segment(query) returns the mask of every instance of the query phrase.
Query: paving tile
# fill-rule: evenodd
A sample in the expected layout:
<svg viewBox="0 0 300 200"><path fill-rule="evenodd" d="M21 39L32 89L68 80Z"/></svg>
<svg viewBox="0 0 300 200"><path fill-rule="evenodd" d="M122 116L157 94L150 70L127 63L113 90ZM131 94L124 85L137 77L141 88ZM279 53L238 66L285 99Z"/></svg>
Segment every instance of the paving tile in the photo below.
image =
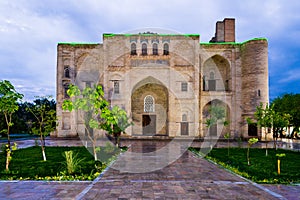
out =
<svg viewBox="0 0 300 200"><path fill-rule="evenodd" d="M127 152L144 153L149 151L139 159L138 155L134 158L130 157L126 157L126 153L119 158L111 168L107 170L100 180L92 185L92 182L54 182L32 181L0 181L0 189L1 187L0 199L62 199L66 200L71 199L75 199L81 195L82 199L117 199L121 200L150 199L228 199L280 199L280 195L276 197L265 191L267 189L283 196L281 199L300 199L300 186L270 185L261 185L264 190L241 178L228 172L201 158L196 158L191 152L184 152L180 158L176 160L169 159L174 155L172 151L158 153L154 152L153 141L131 141L127 141L127 146L130 142L132 148ZM141 173L139 170L145 170L146 165L158 165L161 161L171 163L163 167ZM160 141L155 141L155 147L159 149L165 148L168 142ZM131 167L130 171L117 170L121 168L115 166ZM174 144L174 151L181 144ZM219 146L226 146L226 143L220 143ZM77 140L75 145L80 145ZM198 142L192 145L200 145ZM134 170L140 173L133 173ZM49 143L54 145L54 142Z"/></svg>

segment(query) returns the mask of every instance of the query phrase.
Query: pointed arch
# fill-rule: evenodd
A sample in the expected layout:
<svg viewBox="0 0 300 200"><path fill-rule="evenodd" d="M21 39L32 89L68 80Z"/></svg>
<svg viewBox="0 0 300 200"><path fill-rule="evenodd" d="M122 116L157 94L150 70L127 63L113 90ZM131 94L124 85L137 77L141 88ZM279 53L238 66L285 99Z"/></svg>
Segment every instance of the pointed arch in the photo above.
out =
<svg viewBox="0 0 300 200"><path fill-rule="evenodd" d="M136 43L132 43L131 46L131 55L137 55L136 48Z"/></svg>
<svg viewBox="0 0 300 200"><path fill-rule="evenodd" d="M158 47L157 43L153 43L152 48L152 54L154 55L158 55Z"/></svg>
<svg viewBox="0 0 300 200"><path fill-rule="evenodd" d="M142 55L147 55L147 45L148 44L144 43L142 45Z"/></svg>
<svg viewBox="0 0 300 200"><path fill-rule="evenodd" d="M202 84L206 87L202 89L204 90L225 91L230 91L232 87L231 86L232 83L231 78L231 73L230 64L228 60L222 56L217 54L216 54L205 61L203 65L203 77L207 77L209 79L204 80L203 78L204 83ZM212 72L214 73L214 77L212 77Z"/></svg>
<svg viewBox="0 0 300 200"><path fill-rule="evenodd" d="M169 55L169 44L167 43L166 42L163 46L163 55Z"/></svg>

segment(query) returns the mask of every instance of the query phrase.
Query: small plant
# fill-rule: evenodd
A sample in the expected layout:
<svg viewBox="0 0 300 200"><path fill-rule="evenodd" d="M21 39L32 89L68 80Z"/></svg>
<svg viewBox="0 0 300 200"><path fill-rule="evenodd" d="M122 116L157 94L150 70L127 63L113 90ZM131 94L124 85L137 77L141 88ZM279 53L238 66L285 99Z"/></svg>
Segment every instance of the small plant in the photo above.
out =
<svg viewBox="0 0 300 200"><path fill-rule="evenodd" d="M249 156L250 152L250 149L252 145L258 142L258 139L256 138L252 138L248 140L248 144L247 157L247 161L249 166L250 164L250 154Z"/></svg>
<svg viewBox="0 0 300 200"><path fill-rule="evenodd" d="M227 155L229 158L229 154L230 142L229 144L230 133L226 133L224 136L225 139L227 139L227 148L228 150Z"/></svg>
<svg viewBox="0 0 300 200"><path fill-rule="evenodd" d="M281 171L280 170L280 159L286 156L286 154L284 153L280 153L282 154L276 154L277 160L277 172L279 176L280 174Z"/></svg>
<svg viewBox="0 0 300 200"><path fill-rule="evenodd" d="M68 174L70 175L75 173L78 169L80 165L80 163L85 159L82 159L78 158L78 153L76 154L72 154L75 153L71 150L72 151L65 151L63 155L64 156L66 160L64 164L65 164L67 171Z"/></svg>
<svg viewBox="0 0 300 200"><path fill-rule="evenodd" d="M9 171L9 165L12 159L12 155L13 151L17 150L17 145L15 142L14 144L10 149L8 144L6 144L6 147L7 156L6 163L6 171Z"/></svg>

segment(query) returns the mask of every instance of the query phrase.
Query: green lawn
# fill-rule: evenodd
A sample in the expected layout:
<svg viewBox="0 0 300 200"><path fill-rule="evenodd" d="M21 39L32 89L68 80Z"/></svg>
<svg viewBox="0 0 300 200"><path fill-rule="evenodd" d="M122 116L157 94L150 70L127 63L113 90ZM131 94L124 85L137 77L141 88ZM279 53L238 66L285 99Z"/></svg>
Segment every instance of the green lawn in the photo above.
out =
<svg viewBox="0 0 300 200"><path fill-rule="evenodd" d="M119 152L110 152L109 154L105 153L105 155L109 155L111 156L106 158L106 162L99 166L99 161L96 168L94 158L90 153L85 147L46 147L46 151L47 161L43 161L41 150L41 147L35 146L37 147L31 147L24 149L19 149L13 152L12 159L9 167L10 171L8 173L5 169L5 155L2 151L0 154L0 180L14 180L18 179L25 180L92 180L97 177L112 159L113 155L118 155ZM63 155L65 151L69 151L72 150L76 154L77 152L80 159L84 159L79 165L77 172L71 175L66 172L66 166L64 165L65 159Z"/></svg>
<svg viewBox="0 0 300 200"><path fill-rule="evenodd" d="M248 166L247 161L247 148L230 148L229 158L227 152L227 148L215 148L205 157L211 160L234 172L247 178L255 182L260 183L280 183L285 184L296 183L300 183L300 152L296 152L287 150L278 149L276 153L274 149L268 149L268 156L265 156L265 149L261 149L253 148L250 149L250 166ZM281 159L281 173L279 176L277 173L277 159L276 155L281 153L285 153L287 155ZM191 151L198 153L200 149L194 148L190 148Z"/></svg>

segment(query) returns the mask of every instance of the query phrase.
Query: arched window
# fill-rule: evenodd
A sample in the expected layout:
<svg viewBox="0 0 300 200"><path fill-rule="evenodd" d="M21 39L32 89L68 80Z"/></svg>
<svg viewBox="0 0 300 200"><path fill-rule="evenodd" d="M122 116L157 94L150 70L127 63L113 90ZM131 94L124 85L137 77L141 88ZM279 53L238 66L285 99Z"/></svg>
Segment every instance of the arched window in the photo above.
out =
<svg viewBox="0 0 300 200"><path fill-rule="evenodd" d="M119 81L115 81L113 82L114 84L114 94L119 94L120 92L120 86Z"/></svg>
<svg viewBox="0 0 300 200"><path fill-rule="evenodd" d="M188 115L184 114L182 116L182 122L187 122L187 116Z"/></svg>
<svg viewBox="0 0 300 200"><path fill-rule="evenodd" d="M64 77L66 78L70 78L70 71L69 66L65 66L64 69Z"/></svg>
<svg viewBox="0 0 300 200"><path fill-rule="evenodd" d="M163 55L169 55L169 46L166 42L163 47Z"/></svg>
<svg viewBox="0 0 300 200"><path fill-rule="evenodd" d="M147 55L147 44L143 43L142 46L142 55Z"/></svg>
<svg viewBox="0 0 300 200"><path fill-rule="evenodd" d="M131 55L137 55L136 49L136 45L137 44L133 43L131 45Z"/></svg>
<svg viewBox="0 0 300 200"><path fill-rule="evenodd" d="M154 98L150 95L147 95L144 99L144 112L149 113L154 112L155 110Z"/></svg>
<svg viewBox="0 0 300 200"><path fill-rule="evenodd" d="M153 53L152 51L153 55L158 55L158 46L155 42L153 45L153 50L152 48Z"/></svg>
<svg viewBox="0 0 300 200"><path fill-rule="evenodd" d="M216 91L216 83L215 76L214 72L210 72L209 76L208 85L208 90L211 91Z"/></svg>

